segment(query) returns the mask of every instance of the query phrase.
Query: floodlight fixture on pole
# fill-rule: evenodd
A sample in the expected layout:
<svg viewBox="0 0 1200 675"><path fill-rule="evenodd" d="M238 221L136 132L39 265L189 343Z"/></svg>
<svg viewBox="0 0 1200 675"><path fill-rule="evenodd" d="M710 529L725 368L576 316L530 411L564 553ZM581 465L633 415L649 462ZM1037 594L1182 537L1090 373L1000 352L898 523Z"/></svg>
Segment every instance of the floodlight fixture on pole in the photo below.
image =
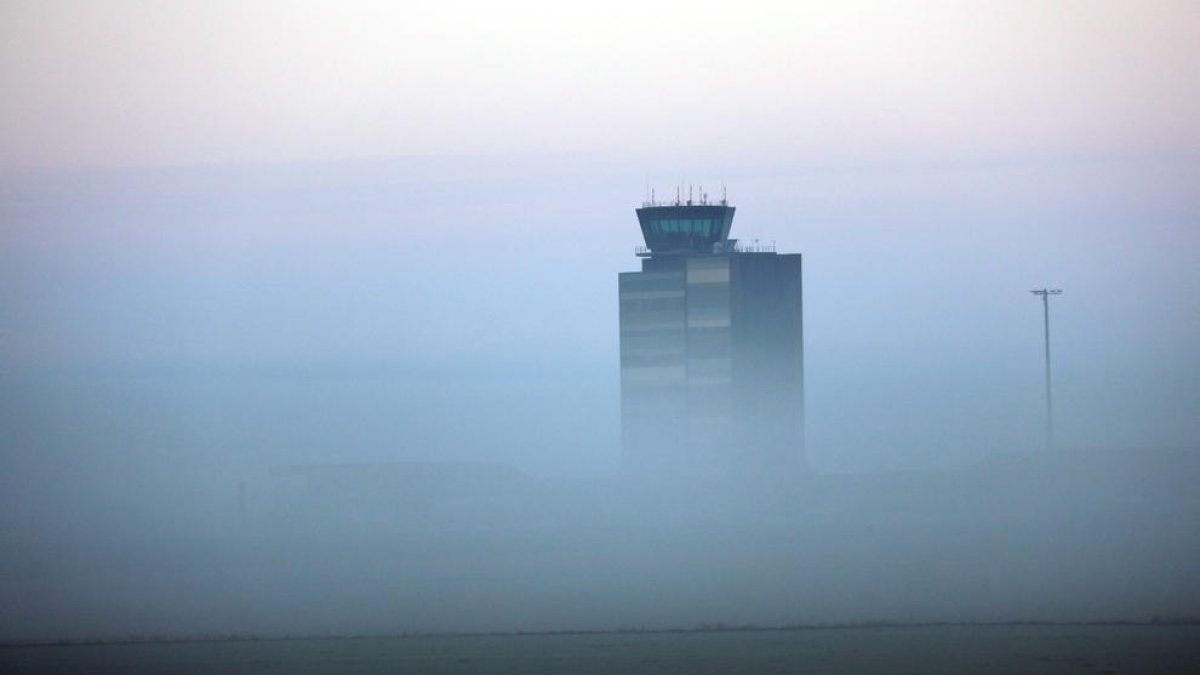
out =
<svg viewBox="0 0 1200 675"><path fill-rule="evenodd" d="M1044 315L1045 372L1046 436L1046 450L1054 450L1052 397L1051 382L1051 362L1049 316L1049 309L1048 300L1050 296L1063 294L1061 289L1044 288L1031 290L1032 294L1040 296L1043 301Z"/></svg>

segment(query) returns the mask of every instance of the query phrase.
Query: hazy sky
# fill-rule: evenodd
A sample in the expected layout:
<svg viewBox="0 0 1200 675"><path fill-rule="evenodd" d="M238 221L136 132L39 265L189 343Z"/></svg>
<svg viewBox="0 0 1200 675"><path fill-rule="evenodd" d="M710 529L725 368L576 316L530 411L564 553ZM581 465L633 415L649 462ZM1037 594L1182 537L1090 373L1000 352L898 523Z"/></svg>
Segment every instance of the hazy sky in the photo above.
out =
<svg viewBox="0 0 1200 675"><path fill-rule="evenodd" d="M223 2L75 2L7 0L0 4L0 162L2 167L118 166L405 155L588 152L684 161L777 161L818 155L843 160L1050 153L1084 154L1176 151L1199 144L1200 86L1197 3L1145 1L815 2Z"/></svg>
<svg viewBox="0 0 1200 675"><path fill-rule="evenodd" d="M184 446L273 462L445 457L496 459L535 471L611 470L617 456L616 273L637 267L635 208L647 183L666 193L679 181L727 184L738 213L732 234L805 254L805 317L810 461L830 469L968 461L988 452L1037 445L1041 427L1041 314L1029 287L1062 284L1055 325L1062 434L1076 446L1185 445L1200 437L1200 275L1194 262L1200 247L1200 2L1008 2L625 3L0 2L0 368L241 367L337 371L340 383L305 398L310 383L178 381L153 396L121 384L77 415L62 391L46 400L10 388L9 418L28 421L32 438L57 438L46 429L76 428L76 436L119 444L147 422L138 395L173 402L162 429L189 429ZM408 374L377 378L365 364L386 364ZM44 447L10 451L43 457Z"/></svg>

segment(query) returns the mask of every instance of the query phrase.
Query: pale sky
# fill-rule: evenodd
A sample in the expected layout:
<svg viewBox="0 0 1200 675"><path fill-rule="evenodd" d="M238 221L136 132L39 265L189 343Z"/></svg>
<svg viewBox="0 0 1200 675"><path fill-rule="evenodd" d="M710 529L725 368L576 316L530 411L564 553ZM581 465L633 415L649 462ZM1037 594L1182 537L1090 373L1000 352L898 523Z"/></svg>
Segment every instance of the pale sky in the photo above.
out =
<svg viewBox="0 0 1200 675"><path fill-rule="evenodd" d="M36 427L29 437L116 438L151 427L135 404L142 368L173 370L154 399L171 403L159 428L182 433L197 456L279 463L445 457L502 461L529 471L603 473L617 460L619 413L616 274L637 268L635 208L648 185L668 194L683 175L715 194L722 181L738 211L732 236L803 254L809 460L829 471L953 463L1040 442L1043 316L1029 288L1059 284L1054 334L1062 443L1080 448L1195 444L1200 396L1200 222L1200 2L720 2L627 3L7 2L0 2L0 371L98 371L120 381L88 409L77 385L38 375L3 413ZM271 367L297 373L301 384L277 387ZM33 445L18 452L41 458L52 450ZM223 368L252 370L216 383ZM62 440L64 458L80 444Z"/></svg>
<svg viewBox="0 0 1200 675"><path fill-rule="evenodd" d="M1200 146L1200 3L1131 1L1023 2L444 2L80 2L4 0L0 13L0 168L99 167L416 155L599 153L618 156L784 160L819 157L851 160L880 158L1127 154L1191 151Z"/></svg>

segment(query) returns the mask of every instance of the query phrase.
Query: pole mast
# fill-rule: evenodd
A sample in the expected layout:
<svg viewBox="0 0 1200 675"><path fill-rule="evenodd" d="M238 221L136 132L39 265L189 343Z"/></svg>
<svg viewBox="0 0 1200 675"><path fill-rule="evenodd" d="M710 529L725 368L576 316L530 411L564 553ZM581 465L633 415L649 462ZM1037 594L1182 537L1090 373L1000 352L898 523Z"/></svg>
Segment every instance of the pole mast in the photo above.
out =
<svg viewBox="0 0 1200 675"><path fill-rule="evenodd" d="M1043 302L1044 318L1045 387L1046 420L1045 439L1046 449L1050 451L1054 449L1052 388L1051 371L1050 329L1049 322L1049 307L1048 300L1051 295L1062 295L1062 289L1043 288L1029 291L1035 295L1040 296Z"/></svg>

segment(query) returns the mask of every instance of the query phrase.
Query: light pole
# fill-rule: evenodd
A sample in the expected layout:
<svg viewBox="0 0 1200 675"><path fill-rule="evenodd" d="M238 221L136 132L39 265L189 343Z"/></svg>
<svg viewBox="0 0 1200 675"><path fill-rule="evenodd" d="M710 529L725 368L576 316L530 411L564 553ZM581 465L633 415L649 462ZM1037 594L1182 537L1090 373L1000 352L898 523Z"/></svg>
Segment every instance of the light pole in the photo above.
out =
<svg viewBox="0 0 1200 675"><path fill-rule="evenodd" d="M1046 450L1054 450L1053 435L1052 394L1051 389L1051 375L1049 309L1048 301L1050 296L1063 294L1061 289L1044 288L1031 290L1030 292L1041 297L1043 301L1044 317L1045 363L1045 392L1046 414Z"/></svg>

